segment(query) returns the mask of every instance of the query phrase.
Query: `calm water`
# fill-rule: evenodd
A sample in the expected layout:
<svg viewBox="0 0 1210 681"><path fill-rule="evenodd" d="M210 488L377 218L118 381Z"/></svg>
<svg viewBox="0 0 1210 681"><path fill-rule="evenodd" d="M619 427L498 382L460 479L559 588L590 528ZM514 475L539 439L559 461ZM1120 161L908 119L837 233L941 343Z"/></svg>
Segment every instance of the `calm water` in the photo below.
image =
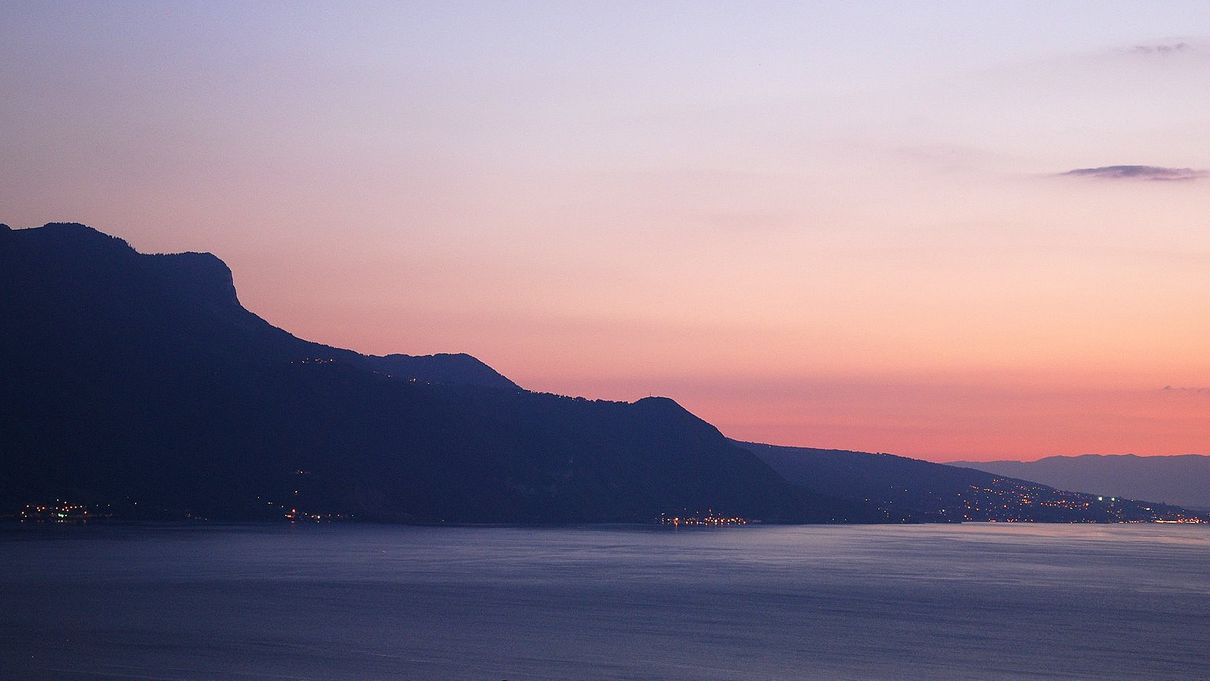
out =
<svg viewBox="0 0 1210 681"><path fill-rule="evenodd" d="M320 526L0 528L0 678L7 679L739 679L1210 679L1210 530L1203 526L1064 526L764 527L676 530L655 528L509 529L330 525Z"/></svg>

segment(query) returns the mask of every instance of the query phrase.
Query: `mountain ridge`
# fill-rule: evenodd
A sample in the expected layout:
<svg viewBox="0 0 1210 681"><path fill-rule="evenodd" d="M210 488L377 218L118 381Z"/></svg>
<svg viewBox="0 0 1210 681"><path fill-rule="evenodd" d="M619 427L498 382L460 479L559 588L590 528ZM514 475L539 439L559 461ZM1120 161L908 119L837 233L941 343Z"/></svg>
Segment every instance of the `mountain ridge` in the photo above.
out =
<svg viewBox="0 0 1210 681"><path fill-rule="evenodd" d="M17 230L9 228L6 233L11 238L24 238L36 231L40 247L84 246L88 257L112 258L132 255L146 269L158 272L161 286L172 286L191 303L212 312L229 313L222 320L238 325L244 333L266 333L262 341L269 342L271 335L274 352L297 358L359 362L402 379L470 384L509 389L520 389L515 383L475 357L465 353L440 353L429 355L392 354L383 356L369 355L299 338L265 320L242 306L239 300L232 271L218 256L208 252L157 253L145 254L138 252L124 240L79 223L48 223L42 227Z"/></svg>
<svg viewBox="0 0 1210 681"><path fill-rule="evenodd" d="M1105 505L1022 481L1003 481L984 473L889 455L786 448L733 441L669 397L649 397L628 403L529 392L467 354L370 356L297 338L242 307L227 265L211 253L140 254L125 241L78 223L50 223L42 228L0 230L0 316L10 324L0 342L0 511L56 498L90 504L120 517L257 519L311 517L433 523L650 522L664 514L693 515L715 512L769 522L902 522L988 520L1121 521L1180 516L1180 508L1150 508L1125 500Z"/></svg>
<svg viewBox="0 0 1210 681"><path fill-rule="evenodd" d="M0 430L6 455L0 463L0 503L9 507L58 497L121 508L120 515L182 516L242 519L281 517L285 511L411 522L647 522L663 513L721 511L776 523L866 520L862 507L804 492L786 482L751 453L733 446L714 428L668 399L620 403L531 393L467 354L369 356L296 338L240 306L228 268L215 255L140 255L125 241L77 223L53 223L41 228L0 231L0 316L13 322L0 340Z"/></svg>
<svg viewBox="0 0 1210 681"><path fill-rule="evenodd" d="M923 520L941 522L991 521L1022 522L1035 521L1068 522L1141 521L1153 518L1156 513L1180 515L1181 509L1135 498L1116 498L1058 488L1021 478L883 453L782 446L736 441L738 445L749 449L790 482L811 490L821 488L844 489L853 499L860 498L872 504L888 523Z"/></svg>
<svg viewBox="0 0 1210 681"><path fill-rule="evenodd" d="M961 461L954 464L1005 475L1025 476L1046 484L1084 489L1107 495L1145 498L1197 509L1210 509L1210 456L1195 454L1144 456L1133 454L1084 454L1072 456L1052 456L1030 461Z"/></svg>

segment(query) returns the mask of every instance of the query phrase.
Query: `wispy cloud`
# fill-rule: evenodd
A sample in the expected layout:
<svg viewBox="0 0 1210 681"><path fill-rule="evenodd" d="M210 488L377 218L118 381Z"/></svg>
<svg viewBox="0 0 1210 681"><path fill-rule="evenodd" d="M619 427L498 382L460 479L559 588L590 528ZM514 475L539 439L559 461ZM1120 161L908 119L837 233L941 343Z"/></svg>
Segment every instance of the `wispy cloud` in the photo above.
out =
<svg viewBox="0 0 1210 681"><path fill-rule="evenodd" d="M1197 387L1177 386L1167 385L1163 387L1161 392L1168 394L1205 395L1210 395L1210 387Z"/></svg>
<svg viewBox="0 0 1210 681"><path fill-rule="evenodd" d="M1208 176L1207 171L1195 169L1142 165L1113 165L1109 166L1086 168L1078 168L1061 173L1060 176L1082 177L1117 180L1159 181L1186 181L1204 178Z"/></svg>
<svg viewBox="0 0 1210 681"><path fill-rule="evenodd" d="M1183 41L1168 42L1147 44L1138 44L1131 47L1129 52L1136 55L1155 56L1161 57L1195 52L1199 48L1189 42Z"/></svg>

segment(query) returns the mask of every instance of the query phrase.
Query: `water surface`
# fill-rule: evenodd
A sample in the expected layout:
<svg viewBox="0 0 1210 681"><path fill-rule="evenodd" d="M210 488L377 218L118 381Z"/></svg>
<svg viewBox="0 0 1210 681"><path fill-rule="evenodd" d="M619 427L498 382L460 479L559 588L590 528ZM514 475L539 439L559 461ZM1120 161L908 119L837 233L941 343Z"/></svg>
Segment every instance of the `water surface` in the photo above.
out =
<svg viewBox="0 0 1210 681"><path fill-rule="evenodd" d="M1000 525L946 526L817 526L690 529L611 527L561 529L439 528L351 525L9 527L0 531L0 679L644 679L710 680L719 679L1209 679L1210 668L1210 530L1188 526Z"/></svg>

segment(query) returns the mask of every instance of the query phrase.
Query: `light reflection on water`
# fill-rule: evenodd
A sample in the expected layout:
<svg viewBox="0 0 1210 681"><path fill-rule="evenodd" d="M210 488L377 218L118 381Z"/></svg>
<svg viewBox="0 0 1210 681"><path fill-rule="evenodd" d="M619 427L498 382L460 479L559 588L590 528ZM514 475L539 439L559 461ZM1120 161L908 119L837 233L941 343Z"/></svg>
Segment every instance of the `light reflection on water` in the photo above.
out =
<svg viewBox="0 0 1210 681"><path fill-rule="evenodd" d="M67 679L764 679L1210 679L1210 532L1204 526L1000 525L943 526L822 526L671 529L663 527L509 528L430 528L358 525L9 527L0 536L0 678Z"/></svg>

